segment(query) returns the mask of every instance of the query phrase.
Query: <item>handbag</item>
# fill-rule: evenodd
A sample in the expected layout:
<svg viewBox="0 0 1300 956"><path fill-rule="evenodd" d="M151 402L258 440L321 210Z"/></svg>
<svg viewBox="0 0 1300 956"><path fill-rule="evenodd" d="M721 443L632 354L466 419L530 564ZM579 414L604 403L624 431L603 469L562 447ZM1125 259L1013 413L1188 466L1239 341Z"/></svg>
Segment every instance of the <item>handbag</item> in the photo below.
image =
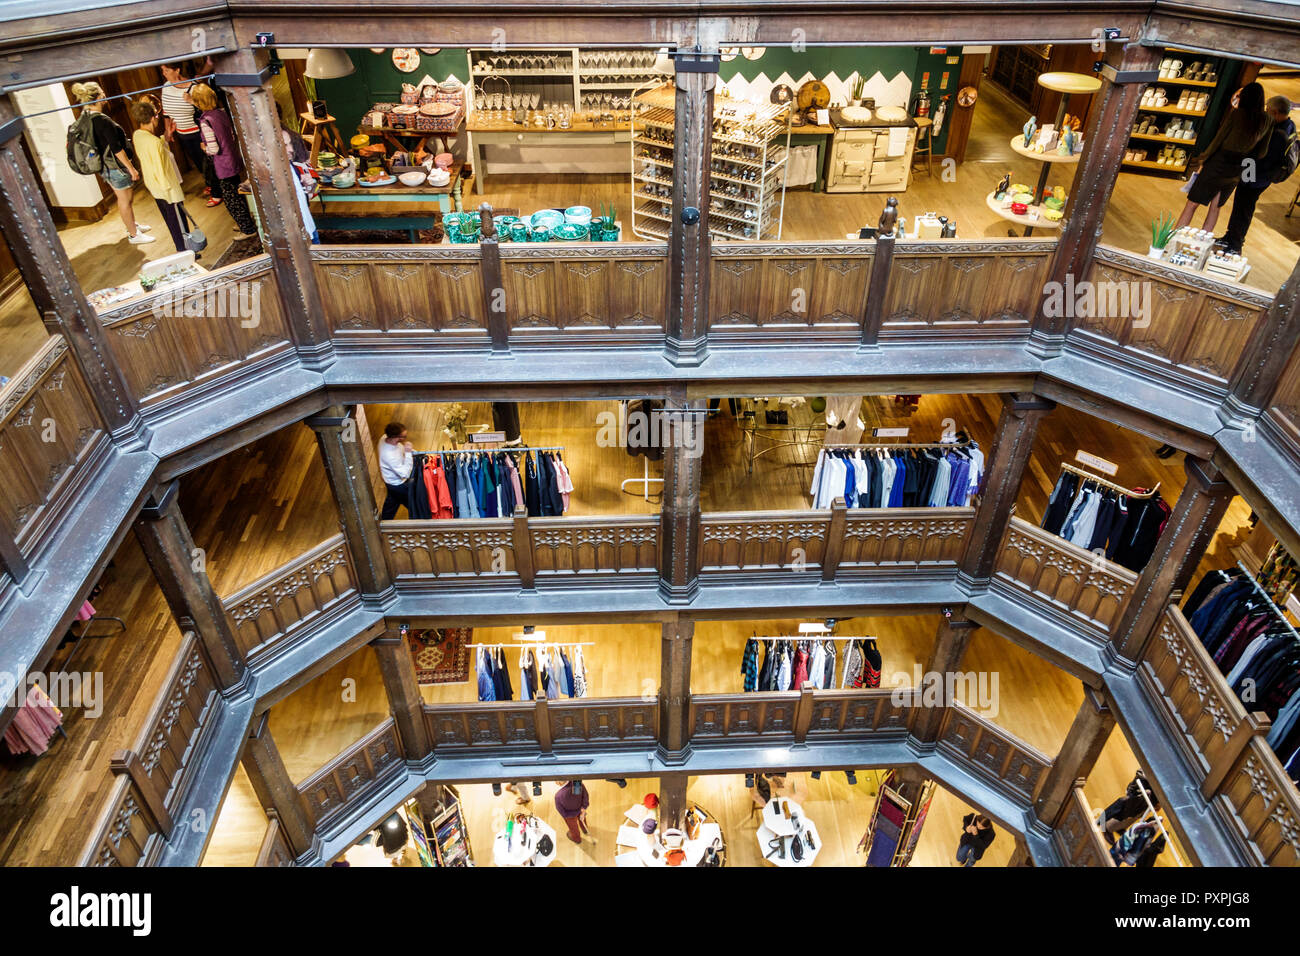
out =
<svg viewBox="0 0 1300 956"><path fill-rule="evenodd" d="M182 230L186 249L197 254L203 251L207 246L207 238L201 229L190 219L183 203L176 203L183 225Z"/></svg>
<svg viewBox="0 0 1300 956"><path fill-rule="evenodd" d="M803 844L800 836L796 833L791 840L791 857L796 862L800 862L803 858Z"/></svg>

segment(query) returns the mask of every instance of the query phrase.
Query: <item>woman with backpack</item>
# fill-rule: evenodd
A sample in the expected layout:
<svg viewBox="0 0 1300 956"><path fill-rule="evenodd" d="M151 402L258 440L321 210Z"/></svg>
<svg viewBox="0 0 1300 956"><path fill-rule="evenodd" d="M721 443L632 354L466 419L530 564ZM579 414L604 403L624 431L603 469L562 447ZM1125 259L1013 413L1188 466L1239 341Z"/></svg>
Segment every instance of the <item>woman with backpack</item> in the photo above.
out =
<svg viewBox="0 0 1300 956"><path fill-rule="evenodd" d="M199 121L203 148L214 166L220 187L220 197L238 230L233 238L240 240L256 238L257 230L244 197L237 189L245 169L235 138L232 121L228 113L220 107L215 92L204 83L194 83L190 89L191 101L200 112Z"/></svg>
<svg viewBox="0 0 1300 956"><path fill-rule="evenodd" d="M91 147L98 156L100 165L98 174L114 192L120 217L127 231L128 241L133 244L153 243L155 237L148 235L150 227L136 222L133 207L133 185L141 177L128 152L125 132L114 120L103 113L105 94L98 82L73 83L71 90L75 99L84 105L82 114L69 130L69 153L79 146L84 154ZM84 124L81 117L88 117Z"/></svg>
<svg viewBox="0 0 1300 956"><path fill-rule="evenodd" d="M182 219L188 221L183 204L184 195L179 172L174 158L166 143L159 135L161 128L161 115L154 103L148 99L140 98L131 103L131 114L138 126L133 135L133 143L145 185L153 197L173 239L177 252L186 251Z"/></svg>

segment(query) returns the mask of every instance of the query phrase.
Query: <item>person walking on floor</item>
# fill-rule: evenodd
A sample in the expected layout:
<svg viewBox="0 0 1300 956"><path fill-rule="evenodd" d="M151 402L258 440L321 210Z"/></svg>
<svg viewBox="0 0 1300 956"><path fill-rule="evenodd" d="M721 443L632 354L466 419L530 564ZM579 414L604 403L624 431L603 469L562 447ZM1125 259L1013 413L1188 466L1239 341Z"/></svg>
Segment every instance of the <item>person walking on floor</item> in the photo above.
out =
<svg viewBox="0 0 1300 956"><path fill-rule="evenodd" d="M1259 198L1270 185L1283 182L1294 172L1300 156L1300 143L1297 139L1296 125L1289 117L1293 105L1286 96L1274 96L1267 101L1266 112L1272 124L1264 156L1251 168L1244 169L1233 200L1233 208L1225 235L1215 242L1231 252L1239 254L1252 221Z"/></svg>
<svg viewBox="0 0 1300 956"><path fill-rule="evenodd" d="M185 76L183 62L163 63L161 69L166 83L161 92L162 109L165 116L165 140L178 142L193 166L203 175L205 182L204 194L208 199L208 206L218 205L222 199L221 189L213 164L203 149L201 135L196 116L196 106L191 99L191 92L195 82Z"/></svg>
<svg viewBox="0 0 1300 956"><path fill-rule="evenodd" d="M983 855L996 836L989 817L971 812L962 818L963 829L956 855L957 862L963 867L972 867Z"/></svg>
<svg viewBox="0 0 1300 956"><path fill-rule="evenodd" d="M556 808L567 825L567 837L576 844L582 843L582 833L588 833L586 817L586 810L589 805L589 795L582 781L569 781L559 787L554 798Z"/></svg>
<svg viewBox="0 0 1300 956"><path fill-rule="evenodd" d="M172 154L159 134L161 127L161 117L151 100L141 98L132 103L131 114L138 127L133 134L132 141L146 188L153 197L173 239L177 253L186 250L182 225L184 195L179 172Z"/></svg>
<svg viewBox="0 0 1300 956"><path fill-rule="evenodd" d="M413 447L408 438L406 426L393 421L387 425L378 446L381 475L387 489L387 494L381 510L380 520L391 520L395 518L399 509L405 507L410 518L410 489L413 466Z"/></svg>
<svg viewBox="0 0 1300 956"><path fill-rule="evenodd" d="M1261 84L1253 81L1238 92L1234 107L1222 122L1217 133L1205 151L1189 161L1187 169L1197 175L1187 194L1188 199L1176 224L1176 229L1190 225L1198 205L1208 206L1202 229L1212 232L1223 204L1228 200L1240 179L1245 158L1261 159L1267 146L1270 121L1265 111L1265 94Z"/></svg>
<svg viewBox="0 0 1300 956"><path fill-rule="evenodd" d="M72 84L71 90L74 98L84 104L83 111L90 115L91 129L94 145L101 158L102 168L99 175L113 191L120 217L126 229L129 242L133 244L145 244L155 241L155 237L148 235L151 227L136 222L133 206L133 185L141 178L127 148L126 134L119 124L103 113L105 94L99 83L90 81Z"/></svg>
<svg viewBox="0 0 1300 956"><path fill-rule="evenodd" d="M215 92L204 83L195 83L190 89L190 99L199 111L199 123L203 148L214 166L220 187L220 197L216 203L223 203L237 228L234 238L240 240L256 238L257 231L244 196L237 191L245 168L235 138L232 120L227 112L220 106Z"/></svg>

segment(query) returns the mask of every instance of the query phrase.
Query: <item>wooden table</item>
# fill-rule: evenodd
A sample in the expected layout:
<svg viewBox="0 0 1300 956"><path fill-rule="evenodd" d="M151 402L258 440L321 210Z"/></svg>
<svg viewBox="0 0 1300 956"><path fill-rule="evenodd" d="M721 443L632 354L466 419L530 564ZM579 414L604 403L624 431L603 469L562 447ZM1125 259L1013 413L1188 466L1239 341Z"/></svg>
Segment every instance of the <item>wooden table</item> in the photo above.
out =
<svg viewBox="0 0 1300 956"><path fill-rule="evenodd" d="M426 148L427 139L434 136L440 140L442 152L450 152L449 140L459 134L464 127L463 122L455 131L435 131L404 128L361 126L357 127L357 133L373 137L377 134L385 140L394 150L412 152L424 151L429 152ZM403 140L413 138L419 140L413 145L409 145Z"/></svg>
<svg viewBox="0 0 1300 956"><path fill-rule="evenodd" d="M467 156L475 171L477 191L482 194L487 176L487 163L482 151L486 147L537 147L560 150L567 147L581 151L594 147L630 144L631 126L625 119L605 122L574 118L568 129L539 127L535 125L510 122L486 121L472 114L466 125L469 140ZM546 173L586 173L595 172L628 173L627 155L620 155L616 163L597 164L588 150L577 157L544 166ZM526 167L516 163L501 172L520 172ZM531 165L528 170L535 174L538 170Z"/></svg>
<svg viewBox="0 0 1300 956"><path fill-rule="evenodd" d="M407 186L397 183L387 186L368 187L359 185L343 188L322 185L315 200L323 205L330 203L391 203L412 204L435 203L443 213L452 211L453 203L456 211L461 211L461 164L454 164L448 168L451 177L448 185L440 187L431 185Z"/></svg>

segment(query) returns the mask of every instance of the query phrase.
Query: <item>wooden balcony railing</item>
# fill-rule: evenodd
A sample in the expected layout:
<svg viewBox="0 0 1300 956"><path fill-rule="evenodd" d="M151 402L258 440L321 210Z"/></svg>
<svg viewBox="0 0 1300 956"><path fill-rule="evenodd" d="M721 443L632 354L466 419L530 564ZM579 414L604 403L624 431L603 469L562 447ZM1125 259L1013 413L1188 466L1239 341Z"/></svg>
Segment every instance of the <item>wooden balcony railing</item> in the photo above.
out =
<svg viewBox="0 0 1300 956"><path fill-rule="evenodd" d="M658 703L656 698L587 698L556 700L540 699L530 701L424 705L425 718L436 752L451 753L489 749L551 752L554 748L566 751L598 749L654 742L658 729Z"/></svg>
<svg viewBox="0 0 1300 956"><path fill-rule="evenodd" d="M913 712L910 704L900 704L890 689L879 688L866 690L816 690L752 693L737 695L694 695L691 700L690 721L693 743L763 741L781 739L802 743L810 738L845 740L888 734L904 737L910 730Z"/></svg>
<svg viewBox="0 0 1300 956"><path fill-rule="evenodd" d="M1209 395L1225 394L1227 385L1273 296L1264 292L1151 260L1147 257L1106 246L1100 246L1089 274L1097 304L1091 314L1075 316L1071 343L1108 360L1120 362L1142 372L1185 384ZM1134 307L1133 293L1140 295L1141 311Z"/></svg>
<svg viewBox="0 0 1300 956"><path fill-rule="evenodd" d="M720 342L768 339L786 340L791 336L855 340L860 336L876 243L866 241L852 243L778 242L717 244L713 248L710 270L709 336Z"/></svg>
<svg viewBox="0 0 1300 956"><path fill-rule="evenodd" d="M985 241L898 241L894 249L880 332L880 341L953 341L956 335L962 341L1027 336L1042 294L1043 286L1056 238Z"/></svg>
<svg viewBox="0 0 1300 956"><path fill-rule="evenodd" d="M535 572L539 580L579 575L614 574L622 576L639 573L643 575L657 574L659 553L659 515L626 515L622 516L599 516L530 518L527 523Z"/></svg>
<svg viewBox="0 0 1300 956"><path fill-rule="evenodd" d="M384 539L392 572L399 579L439 580L491 576L518 577L512 519L507 518L437 521L389 521L381 523L381 533Z"/></svg>
<svg viewBox="0 0 1300 956"><path fill-rule="evenodd" d="M258 257L211 273L198 280L130 301L99 313L116 361L146 414L171 408L215 391L234 378L247 380L295 359L268 255Z"/></svg>
<svg viewBox="0 0 1300 956"><path fill-rule="evenodd" d="M343 536L339 533L286 565L262 577L223 601L240 649L246 660L253 664L271 652L283 650L291 641L318 623L326 613L341 611L359 600L355 573Z"/></svg>
<svg viewBox="0 0 1300 956"><path fill-rule="evenodd" d="M81 865L133 865L154 860L175 825L186 825L185 821L174 821L173 814L184 797L208 740L218 709L217 687L199 641L192 633L185 636L178 655L133 749L116 752L109 766L118 779L108 806L83 854Z"/></svg>
<svg viewBox="0 0 1300 956"><path fill-rule="evenodd" d="M381 783L404 770L405 766L395 722L389 718L298 786L298 792L304 798L318 830L326 827L354 801L364 799L368 788Z"/></svg>
<svg viewBox="0 0 1300 956"><path fill-rule="evenodd" d="M1249 713L1228 686L1220 670L1177 607L1170 607L1148 646L1137 676L1200 786L1203 799L1223 803L1237 823L1236 832L1261 864L1300 866L1300 793L1265 740L1269 721Z"/></svg>
<svg viewBox="0 0 1300 956"><path fill-rule="evenodd" d="M272 809L267 811L268 824L254 865L258 867L286 867L294 865L295 859L276 812Z"/></svg>
<svg viewBox="0 0 1300 956"><path fill-rule="evenodd" d="M1081 787L1074 787L1067 798L1066 803L1053 828L1053 840L1062 860L1068 867L1114 867L1114 863L1104 842L1093 821L1093 816Z"/></svg>
<svg viewBox="0 0 1300 956"><path fill-rule="evenodd" d="M1013 516L1003 540L995 577L1068 614L1071 619L1084 623L1107 635L1122 613L1137 577L1133 572Z"/></svg>
<svg viewBox="0 0 1300 956"><path fill-rule="evenodd" d="M1283 446L1295 461L1300 462L1300 349L1296 349L1283 374L1267 411L1267 425L1281 437Z"/></svg>
<svg viewBox="0 0 1300 956"><path fill-rule="evenodd" d="M863 509L847 509L844 541L838 565L839 573L903 566L955 565L962 553L974 522L974 508Z"/></svg>
<svg viewBox="0 0 1300 956"><path fill-rule="evenodd" d="M52 336L0 391L0 537L10 540L25 560L36 556L63 516L66 508L93 477L110 448L108 436L76 363L71 360L63 337Z"/></svg>
<svg viewBox="0 0 1300 956"><path fill-rule="evenodd" d="M1027 802L1033 801L1052 761L1036 750L959 702L954 700L940 725L939 749L963 756L978 769Z"/></svg>
<svg viewBox="0 0 1300 956"><path fill-rule="evenodd" d="M511 347L565 344L616 344L661 343L665 334L668 251L666 243L587 243L532 245L505 243L499 245L504 302Z"/></svg>

